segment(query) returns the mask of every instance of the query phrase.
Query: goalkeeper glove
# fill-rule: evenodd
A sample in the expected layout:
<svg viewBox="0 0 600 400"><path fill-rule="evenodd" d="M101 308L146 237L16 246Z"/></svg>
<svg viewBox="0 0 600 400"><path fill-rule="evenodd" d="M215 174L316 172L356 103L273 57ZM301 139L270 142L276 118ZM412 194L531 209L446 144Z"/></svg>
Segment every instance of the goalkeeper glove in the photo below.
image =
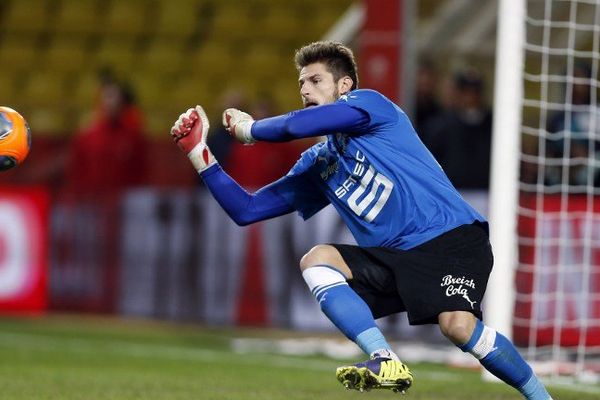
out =
<svg viewBox="0 0 600 400"><path fill-rule="evenodd" d="M185 152L195 168L199 173L205 170L217 162L206 143L207 136L209 128L209 122L204 110L198 105L194 108L188 109L185 113L181 114L171 129L170 133L178 147Z"/></svg>
<svg viewBox="0 0 600 400"><path fill-rule="evenodd" d="M255 143L255 139L251 136L251 128L255 120L250 115L235 108L228 108L223 113L222 122L227 131L239 141L245 144L251 144Z"/></svg>

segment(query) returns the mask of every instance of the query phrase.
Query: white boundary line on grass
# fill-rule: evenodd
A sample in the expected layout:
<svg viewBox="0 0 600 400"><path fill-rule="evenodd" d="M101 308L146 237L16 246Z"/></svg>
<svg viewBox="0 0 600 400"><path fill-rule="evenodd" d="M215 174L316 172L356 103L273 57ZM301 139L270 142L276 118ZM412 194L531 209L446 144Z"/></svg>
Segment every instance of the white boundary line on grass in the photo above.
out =
<svg viewBox="0 0 600 400"><path fill-rule="evenodd" d="M225 351L201 349L191 349L185 347L129 343L131 342L102 339L61 338L25 333L14 333L0 332L0 347L6 347L13 348L18 347L33 350L56 352L68 351L80 354L95 354L100 351L112 355L125 355L138 358L178 360L203 362L224 360L234 351ZM251 365L298 369L307 369L315 371L332 371L339 365L334 361L309 360L301 357L254 353L251 358L246 352L242 357L236 359L236 363ZM461 378L459 374L450 372L420 372L419 375L427 378L446 381L454 381Z"/></svg>

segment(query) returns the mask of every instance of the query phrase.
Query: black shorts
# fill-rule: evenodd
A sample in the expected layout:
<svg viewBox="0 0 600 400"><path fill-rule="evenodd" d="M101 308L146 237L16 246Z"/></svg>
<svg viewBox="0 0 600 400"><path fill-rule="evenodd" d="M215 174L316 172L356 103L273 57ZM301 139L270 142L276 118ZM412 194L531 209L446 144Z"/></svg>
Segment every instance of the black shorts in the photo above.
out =
<svg viewBox="0 0 600 400"><path fill-rule="evenodd" d="M425 243L408 250L380 247L363 247L348 245L332 244L340 253L354 275L349 284L369 306L375 318L406 311L411 325L430 324L438 322L437 316L443 311L469 311L482 320L481 303L492 267L493 257L487 232L478 224L460 226Z"/></svg>

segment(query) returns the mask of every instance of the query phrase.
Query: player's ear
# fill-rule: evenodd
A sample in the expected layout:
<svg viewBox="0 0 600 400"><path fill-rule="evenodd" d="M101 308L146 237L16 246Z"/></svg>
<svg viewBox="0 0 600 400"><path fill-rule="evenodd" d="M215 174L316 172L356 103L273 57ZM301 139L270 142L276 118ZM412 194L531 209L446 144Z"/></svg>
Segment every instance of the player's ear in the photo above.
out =
<svg viewBox="0 0 600 400"><path fill-rule="evenodd" d="M352 88L354 82L353 81L349 76L343 76L338 82L338 92L341 96L349 92Z"/></svg>

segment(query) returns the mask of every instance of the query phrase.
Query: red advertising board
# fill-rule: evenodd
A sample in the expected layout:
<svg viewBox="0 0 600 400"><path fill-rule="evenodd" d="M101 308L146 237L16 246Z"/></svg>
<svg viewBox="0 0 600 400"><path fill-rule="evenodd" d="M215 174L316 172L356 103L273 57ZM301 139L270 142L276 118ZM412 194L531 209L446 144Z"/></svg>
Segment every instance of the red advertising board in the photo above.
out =
<svg viewBox="0 0 600 400"><path fill-rule="evenodd" d="M403 45L409 41L402 37L403 27L403 0L369 0L365 2L366 8L366 18L359 37L360 58L359 63L359 87L374 89L382 93L396 103L401 104L405 99L400 99L402 80L401 82L403 63L402 57L403 51Z"/></svg>
<svg viewBox="0 0 600 400"><path fill-rule="evenodd" d="M0 187L0 313L39 313L46 309L47 301L47 277L48 217L49 199L45 190L34 188Z"/></svg>
<svg viewBox="0 0 600 400"><path fill-rule="evenodd" d="M519 265L516 272L516 298L513 334L516 344L541 346L559 343L563 346L600 346L600 198L583 195L536 195L523 194L520 199L519 234Z"/></svg>

